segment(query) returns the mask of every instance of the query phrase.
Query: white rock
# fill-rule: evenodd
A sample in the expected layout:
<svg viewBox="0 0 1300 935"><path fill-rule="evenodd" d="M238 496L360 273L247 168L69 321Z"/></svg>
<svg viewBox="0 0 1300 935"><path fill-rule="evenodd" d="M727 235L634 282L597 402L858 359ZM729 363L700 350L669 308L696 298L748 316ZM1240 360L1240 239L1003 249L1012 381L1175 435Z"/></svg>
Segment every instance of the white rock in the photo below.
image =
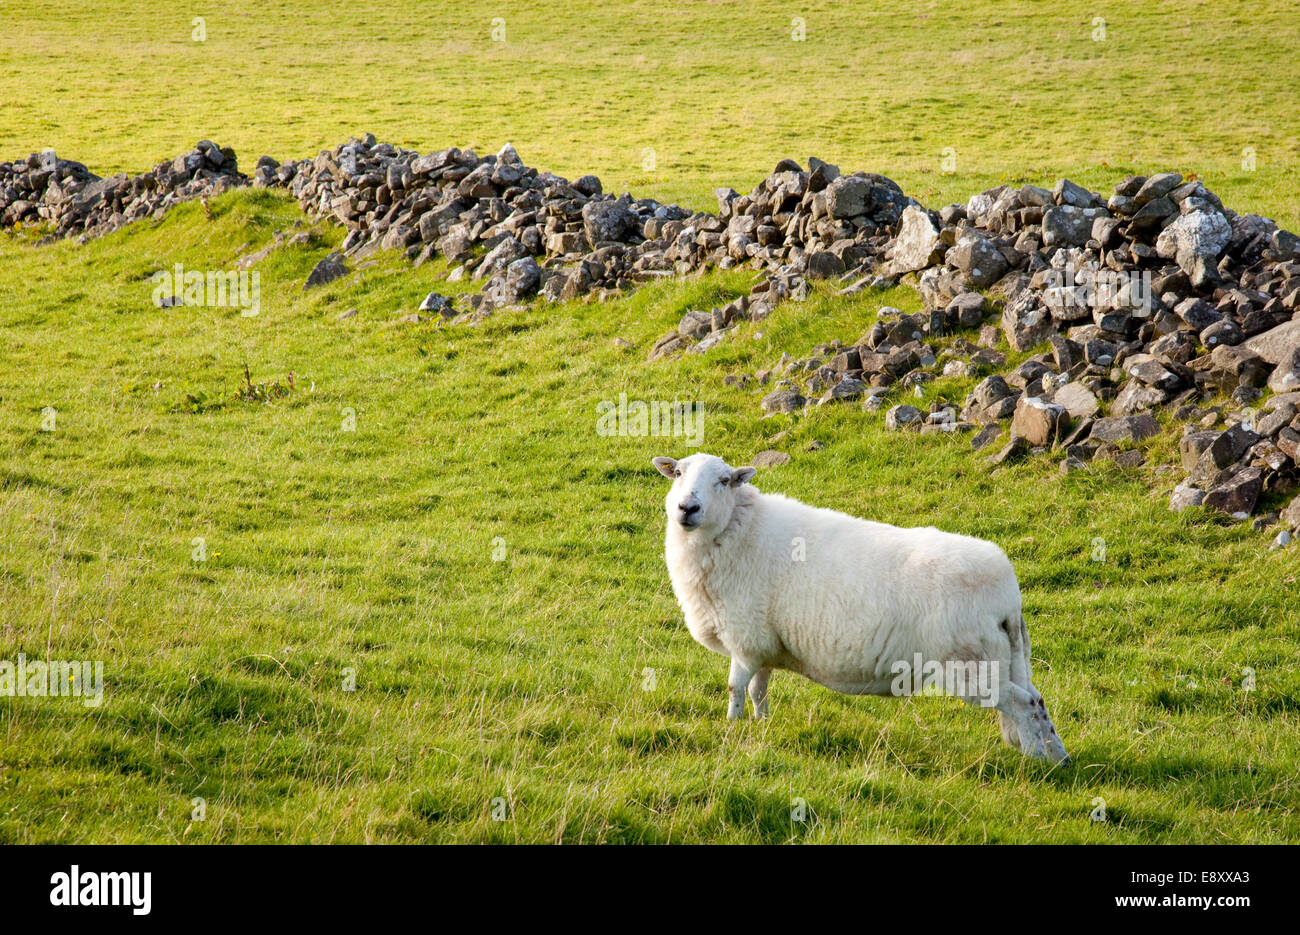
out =
<svg viewBox="0 0 1300 935"><path fill-rule="evenodd" d="M1188 507L1201 505L1205 495L1201 489L1188 485L1179 485L1174 490L1170 500L1170 509L1175 512L1180 512Z"/></svg>

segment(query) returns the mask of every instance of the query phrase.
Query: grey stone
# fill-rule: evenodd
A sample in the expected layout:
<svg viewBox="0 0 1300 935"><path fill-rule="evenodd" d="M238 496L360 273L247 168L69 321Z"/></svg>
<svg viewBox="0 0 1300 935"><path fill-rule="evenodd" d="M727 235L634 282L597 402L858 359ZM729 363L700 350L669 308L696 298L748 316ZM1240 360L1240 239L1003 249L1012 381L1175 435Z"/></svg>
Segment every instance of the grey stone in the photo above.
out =
<svg viewBox="0 0 1300 935"><path fill-rule="evenodd" d="M971 446L973 451L978 451L986 447L999 437L1002 431L1001 427L995 423L986 426L977 433L971 440Z"/></svg>
<svg viewBox="0 0 1300 935"><path fill-rule="evenodd" d="M1175 512L1181 512L1189 507L1201 505L1205 496L1204 492L1199 488L1181 483L1174 490L1170 498L1169 509Z"/></svg>
<svg viewBox="0 0 1300 935"><path fill-rule="evenodd" d="M1045 340L1055 332L1055 327L1048 309L1038 304L1035 294L1030 290L1026 290L1015 299L1008 303L1004 309L1001 321L1001 327L1011 347L1017 351L1026 351Z"/></svg>
<svg viewBox="0 0 1300 935"><path fill-rule="evenodd" d="M682 336L696 340L704 338L712 329L712 316L708 313L697 310L691 310L684 315L678 327L678 331Z"/></svg>
<svg viewBox="0 0 1300 935"><path fill-rule="evenodd" d="M1183 178L1181 174L1173 172L1167 172L1154 175L1148 178L1134 195L1137 204L1143 205L1167 195L1182 184Z"/></svg>
<svg viewBox="0 0 1300 935"><path fill-rule="evenodd" d="M857 378L845 377L833 386L828 394L830 399L853 399L861 396L868 391L869 387L865 382Z"/></svg>
<svg viewBox="0 0 1300 935"><path fill-rule="evenodd" d="M1232 235L1232 227L1221 213L1196 210L1177 218L1163 229L1156 241L1156 251L1161 257L1174 259L1191 280L1193 286L1199 288L1218 278L1214 261L1228 245Z"/></svg>
<svg viewBox="0 0 1300 935"><path fill-rule="evenodd" d="M435 292L429 292L419 307L419 311L435 312L445 318L454 317L455 313L451 302L447 297Z"/></svg>
<svg viewBox="0 0 1300 935"><path fill-rule="evenodd" d="M1141 441L1159 433L1159 424L1149 412L1136 415L1115 416L1098 419L1094 423L1091 434L1093 440L1104 442Z"/></svg>
<svg viewBox="0 0 1300 935"><path fill-rule="evenodd" d="M1021 202L1024 206L1043 207L1048 207L1056 204L1053 191L1029 184L1024 184L1019 193Z"/></svg>
<svg viewBox="0 0 1300 935"><path fill-rule="evenodd" d="M1248 515L1253 512L1263 486L1263 472L1260 468L1251 466L1237 469L1206 493L1202 503L1206 507L1233 516Z"/></svg>
<svg viewBox="0 0 1300 935"><path fill-rule="evenodd" d="M1112 404L1112 413L1122 416L1135 414L1165 403L1170 396L1167 392L1156 387L1148 386L1137 380L1129 380L1121 387Z"/></svg>
<svg viewBox="0 0 1300 935"><path fill-rule="evenodd" d="M1047 209L1044 213L1042 221L1042 237L1044 245L1080 246L1086 244L1090 237L1093 218L1081 208L1071 205L1063 205Z"/></svg>
<svg viewBox="0 0 1300 935"><path fill-rule="evenodd" d="M971 394L973 402L981 408L986 409L998 402L1012 395L1012 391L1004 378L997 374L992 374L980 382L974 389Z"/></svg>
<svg viewBox="0 0 1300 935"><path fill-rule="evenodd" d="M1268 379L1268 388L1277 393L1286 393L1300 389L1300 346L1296 346L1278 365Z"/></svg>
<svg viewBox="0 0 1300 935"><path fill-rule="evenodd" d="M648 355L648 361L653 362L684 348L688 342L678 332L673 331L657 341Z"/></svg>
<svg viewBox="0 0 1300 935"><path fill-rule="evenodd" d="M1300 348L1300 319L1293 319L1266 331L1244 340L1244 346L1259 355L1270 364L1279 365L1297 348Z"/></svg>
<svg viewBox="0 0 1300 935"><path fill-rule="evenodd" d="M1123 371L1148 386L1155 387L1168 393L1176 391L1184 385L1183 377L1168 368L1158 357L1150 354L1135 354L1124 360Z"/></svg>
<svg viewBox="0 0 1300 935"><path fill-rule="evenodd" d="M950 320L954 321L957 327L974 327L980 324L985 316L987 308L987 299L978 293L964 293L955 297L947 306L946 313Z"/></svg>
<svg viewBox="0 0 1300 935"><path fill-rule="evenodd" d="M637 215L630 207L626 199L589 201L581 210L586 238L594 250L606 242L622 242L639 233L642 226Z"/></svg>
<svg viewBox="0 0 1300 935"><path fill-rule="evenodd" d="M1270 411L1266 414L1260 415L1256 423L1256 431L1262 437L1272 436L1277 434L1292 421L1300 411L1295 403L1288 401Z"/></svg>
<svg viewBox="0 0 1300 935"><path fill-rule="evenodd" d="M587 174L580 177L571 183L571 187L584 196L593 197L601 195L603 191L602 183L596 175Z"/></svg>
<svg viewBox="0 0 1300 935"><path fill-rule="evenodd" d="M1162 226L1168 218L1178 214L1179 208L1169 197L1161 197L1142 205L1133 215L1130 221L1130 230L1142 234L1146 234Z"/></svg>
<svg viewBox="0 0 1300 935"><path fill-rule="evenodd" d="M1184 470L1190 472L1194 470L1202 455L1217 439L1221 433L1210 431L1188 432L1180 440L1179 444L1181 463Z"/></svg>
<svg viewBox="0 0 1300 935"><path fill-rule="evenodd" d="M1085 209L1090 206L1093 200L1093 194L1085 188L1065 178L1061 178L1056 181L1052 194L1052 199L1056 205L1067 205Z"/></svg>
<svg viewBox="0 0 1300 935"><path fill-rule="evenodd" d="M854 217L866 214L872 203L873 187L867 179L855 176L839 176L831 181L824 191L827 211L832 218L841 219Z"/></svg>
<svg viewBox="0 0 1300 935"><path fill-rule="evenodd" d="M1012 435L1024 438L1033 446L1051 445L1061 438L1069 421L1069 415L1063 406L1025 395L1021 397L1017 404L1012 418L1011 429Z"/></svg>
<svg viewBox="0 0 1300 935"><path fill-rule="evenodd" d="M1012 462L1024 456L1030 449L1030 443L1022 437L1012 436L1008 443L995 455L991 458L989 463L993 466L997 466Z"/></svg>
<svg viewBox="0 0 1300 935"><path fill-rule="evenodd" d="M1214 307L1202 299L1194 297L1190 297L1180 302L1174 309L1175 314L1198 332L1202 331L1221 320L1222 316Z"/></svg>
<svg viewBox="0 0 1300 935"><path fill-rule="evenodd" d="M762 399L760 406L765 413L788 413L801 410L806 402L805 398L796 390L775 390Z"/></svg>
<svg viewBox="0 0 1300 935"><path fill-rule="evenodd" d="M538 290L541 280L541 271L535 259L530 256L526 256L512 262L507 266L505 276L508 298L511 303L516 302Z"/></svg>
<svg viewBox="0 0 1300 935"><path fill-rule="evenodd" d="M1220 388L1230 391L1240 386L1257 387L1264 385L1268 378L1271 368L1262 357L1244 346L1234 346L1222 344L1213 348L1209 356L1209 375Z"/></svg>
<svg viewBox="0 0 1300 935"><path fill-rule="evenodd" d="M510 264L528 255L526 248L519 240L513 237L507 237L486 254L479 266L474 269L473 279L482 279L491 277L505 270Z"/></svg>
<svg viewBox="0 0 1300 935"><path fill-rule="evenodd" d="M899 233L894 242L891 257L891 267L895 274L921 270L930 266L938 260L940 243L939 232L927 211L913 204L903 211Z"/></svg>
<svg viewBox="0 0 1300 935"><path fill-rule="evenodd" d="M1052 397L1052 401L1064 407L1069 414L1076 419L1088 418L1095 415L1099 410L1100 404L1096 395L1084 384L1077 382L1071 382L1057 390Z"/></svg>
<svg viewBox="0 0 1300 935"><path fill-rule="evenodd" d="M842 258L829 251L814 251L807 255L807 269L808 277L815 280L831 278L842 275L845 271L845 264Z"/></svg>
<svg viewBox="0 0 1300 935"><path fill-rule="evenodd" d="M1258 434L1239 423L1230 427L1219 435L1208 447L1202 455L1202 462L1212 463L1215 468L1222 469L1237 463L1260 438Z"/></svg>
<svg viewBox="0 0 1300 935"><path fill-rule="evenodd" d="M906 427L919 426L922 416L921 411L912 405L903 404L892 407L886 412L885 421L886 428L893 430L899 430Z"/></svg>
<svg viewBox="0 0 1300 935"><path fill-rule="evenodd" d="M1290 503L1280 514L1280 520L1293 529L1300 526L1300 496L1296 496Z"/></svg>
<svg viewBox="0 0 1300 935"><path fill-rule="evenodd" d="M320 286L336 280L351 272L344 262L341 253L332 252L316 264L304 285L304 289Z"/></svg>
<svg viewBox="0 0 1300 935"><path fill-rule="evenodd" d="M1219 345L1225 345L1234 346L1243 342L1245 336L1240 327L1231 319L1225 318L1207 327L1199 334L1200 343L1207 348L1213 348Z"/></svg>
<svg viewBox="0 0 1300 935"><path fill-rule="evenodd" d="M1009 266L1002 252L989 240L977 237L971 237L961 241L946 253L946 262L965 273L971 284L977 289L986 289L1001 278L1006 272Z"/></svg>

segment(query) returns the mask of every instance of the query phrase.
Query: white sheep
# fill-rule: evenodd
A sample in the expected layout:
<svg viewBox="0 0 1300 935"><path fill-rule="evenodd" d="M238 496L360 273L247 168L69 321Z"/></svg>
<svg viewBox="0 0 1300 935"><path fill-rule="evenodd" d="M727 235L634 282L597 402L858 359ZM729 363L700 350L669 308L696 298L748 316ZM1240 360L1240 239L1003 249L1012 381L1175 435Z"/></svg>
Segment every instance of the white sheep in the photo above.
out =
<svg viewBox="0 0 1300 935"><path fill-rule="evenodd" d="M768 713L767 691L771 669L788 669L834 690L852 694L911 694L919 679L973 703L996 708L1004 741L1028 755L1065 763L1069 758L1031 677L1030 647L1016 575L1003 550L987 541L928 528L900 528L810 506L780 495L764 494L748 483L755 473L753 467L732 468L719 458L701 452L679 461L659 456L652 463L674 482L666 498L666 559L673 588L692 636L704 646L730 658L728 719L744 715L746 688L759 719Z"/></svg>

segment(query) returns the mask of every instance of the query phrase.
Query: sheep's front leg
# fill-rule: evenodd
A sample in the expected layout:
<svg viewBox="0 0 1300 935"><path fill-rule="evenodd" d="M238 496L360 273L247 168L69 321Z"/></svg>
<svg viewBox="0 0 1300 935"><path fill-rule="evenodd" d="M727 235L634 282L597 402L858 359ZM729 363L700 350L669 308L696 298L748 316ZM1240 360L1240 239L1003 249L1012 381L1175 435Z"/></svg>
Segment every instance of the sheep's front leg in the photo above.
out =
<svg viewBox="0 0 1300 935"><path fill-rule="evenodd" d="M736 720L743 717L745 709L745 691L755 673L733 656L731 662L728 681L729 703L727 716L729 720Z"/></svg>
<svg viewBox="0 0 1300 935"><path fill-rule="evenodd" d="M1002 733L1005 741L1032 758L1046 758L1046 750L1039 730L1035 721L1036 711L1030 694L1023 687L1007 681L995 708L1007 717L1002 722Z"/></svg>
<svg viewBox="0 0 1300 935"><path fill-rule="evenodd" d="M755 719L765 719L768 715L768 685L771 672L770 668L761 668L751 678L748 689L750 698L753 705Z"/></svg>
<svg viewBox="0 0 1300 935"><path fill-rule="evenodd" d="M1002 720L1003 737L1010 744L1033 758L1045 758L1059 764L1069 763L1070 759L1051 721L1041 695L1031 686L1027 689L1013 683L1006 683L1004 696L996 707L1005 716Z"/></svg>

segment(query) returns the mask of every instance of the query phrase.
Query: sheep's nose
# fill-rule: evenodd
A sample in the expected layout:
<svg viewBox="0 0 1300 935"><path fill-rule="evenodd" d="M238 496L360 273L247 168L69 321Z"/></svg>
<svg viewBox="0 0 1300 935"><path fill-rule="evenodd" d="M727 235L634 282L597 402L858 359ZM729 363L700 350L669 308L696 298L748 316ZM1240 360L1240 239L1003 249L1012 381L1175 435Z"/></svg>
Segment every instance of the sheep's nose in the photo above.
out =
<svg viewBox="0 0 1300 935"><path fill-rule="evenodd" d="M689 519L699 512L701 506L697 503L689 502L681 502L678 507L681 512L684 519Z"/></svg>

